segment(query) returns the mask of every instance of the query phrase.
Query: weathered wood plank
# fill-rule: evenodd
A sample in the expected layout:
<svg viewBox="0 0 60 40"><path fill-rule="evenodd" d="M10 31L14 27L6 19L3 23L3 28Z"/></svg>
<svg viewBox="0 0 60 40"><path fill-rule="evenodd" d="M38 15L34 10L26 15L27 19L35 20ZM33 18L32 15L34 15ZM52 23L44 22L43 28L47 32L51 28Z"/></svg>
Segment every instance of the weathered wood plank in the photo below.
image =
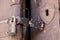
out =
<svg viewBox="0 0 60 40"><path fill-rule="evenodd" d="M59 12L58 8L59 8L58 4L58 0L39 0L39 7L36 6L36 1L35 0L31 0L32 9L31 13L32 11L31 15L32 13L32 18L33 20L37 19L38 18L39 20L40 14L40 10L39 9L41 5L43 8L43 5L48 4L52 6L55 5L54 7L56 8L55 11L55 15L54 19L49 23L51 24L45 25L45 29L40 33L41 32L37 29L32 28L31 31L31 40L60 40L60 35L59 37L60 33L59 27L60 29L59 24ZM34 17L35 19L33 19ZM38 3L38 2L37 1L37 3ZM50 14L50 16L51 16L51 15Z"/></svg>

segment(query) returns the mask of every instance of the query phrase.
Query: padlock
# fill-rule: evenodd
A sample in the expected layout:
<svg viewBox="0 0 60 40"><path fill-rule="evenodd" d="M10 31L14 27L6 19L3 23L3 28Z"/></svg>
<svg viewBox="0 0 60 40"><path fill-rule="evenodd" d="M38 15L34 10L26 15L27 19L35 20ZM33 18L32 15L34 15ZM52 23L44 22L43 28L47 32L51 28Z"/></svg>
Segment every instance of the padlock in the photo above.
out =
<svg viewBox="0 0 60 40"><path fill-rule="evenodd" d="M54 11L55 12L54 6L47 4L43 6L43 9L41 6L40 11L40 16L43 21L47 24L48 24L54 19L55 15Z"/></svg>
<svg viewBox="0 0 60 40"><path fill-rule="evenodd" d="M9 34L10 35L15 36L16 34L16 19L13 15L13 17L9 18L8 22L9 28L8 26L9 30L8 32Z"/></svg>

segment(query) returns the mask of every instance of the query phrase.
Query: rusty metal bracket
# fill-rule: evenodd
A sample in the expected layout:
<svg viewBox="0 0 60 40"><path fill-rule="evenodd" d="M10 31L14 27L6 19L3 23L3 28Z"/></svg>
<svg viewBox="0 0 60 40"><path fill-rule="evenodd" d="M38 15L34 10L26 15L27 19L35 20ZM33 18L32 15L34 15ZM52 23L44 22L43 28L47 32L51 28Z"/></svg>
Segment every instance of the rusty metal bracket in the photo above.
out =
<svg viewBox="0 0 60 40"><path fill-rule="evenodd" d="M32 20L30 26L36 28L40 29L41 25L42 25L42 21L40 21L34 20L33 22Z"/></svg>
<svg viewBox="0 0 60 40"><path fill-rule="evenodd" d="M26 27L29 25L31 25L29 26L35 28L40 29L46 26L43 26L45 25L41 19L40 21L36 20L28 21L28 19L26 18L21 18L20 24L23 24L25 28ZM42 25L42 24L43 24L44 25Z"/></svg>

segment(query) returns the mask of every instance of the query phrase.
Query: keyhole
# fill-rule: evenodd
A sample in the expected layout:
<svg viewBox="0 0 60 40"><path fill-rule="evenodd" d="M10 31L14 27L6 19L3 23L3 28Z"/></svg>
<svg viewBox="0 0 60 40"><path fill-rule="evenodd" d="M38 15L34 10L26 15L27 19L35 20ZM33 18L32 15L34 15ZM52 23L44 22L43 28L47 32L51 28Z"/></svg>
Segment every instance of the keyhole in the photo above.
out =
<svg viewBox="0 0 60 40"><path fill-rule="evenodd" d="M15 22L13 20L14 20L14 18L10 19L12 20L11 22Z"/></svg>
<svg viewBox="0 0 60 40"><path fill-rule="evenodd" d="M49 14L48 8L46 11L46 16L50 15Z"/></svg>

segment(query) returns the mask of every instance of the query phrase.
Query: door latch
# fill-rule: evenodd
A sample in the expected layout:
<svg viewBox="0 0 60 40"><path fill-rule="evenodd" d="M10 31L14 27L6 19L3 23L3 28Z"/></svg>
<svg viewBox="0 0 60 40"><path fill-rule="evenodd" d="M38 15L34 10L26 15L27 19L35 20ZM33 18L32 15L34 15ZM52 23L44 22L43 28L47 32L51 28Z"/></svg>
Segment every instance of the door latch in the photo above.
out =
<svg viewBox="0 0 60 40"><path fill-rule="evenodd" d="M27 27L29 25L31 25L29 26L35 28L40 29L44 28L44 25L42 21L32 20L33 21L28 21L28 19L26 18L21 18L20 16L14 17L16 16L12 16L12 17L2 21L0 21L0 23L7 23L8 25L8 34L11 36L15 36L17 33L17 27L16 29L18 23L19 24L23 24L23 27ZM42 24L43 24L43 25L42 26Z"/></svg>

